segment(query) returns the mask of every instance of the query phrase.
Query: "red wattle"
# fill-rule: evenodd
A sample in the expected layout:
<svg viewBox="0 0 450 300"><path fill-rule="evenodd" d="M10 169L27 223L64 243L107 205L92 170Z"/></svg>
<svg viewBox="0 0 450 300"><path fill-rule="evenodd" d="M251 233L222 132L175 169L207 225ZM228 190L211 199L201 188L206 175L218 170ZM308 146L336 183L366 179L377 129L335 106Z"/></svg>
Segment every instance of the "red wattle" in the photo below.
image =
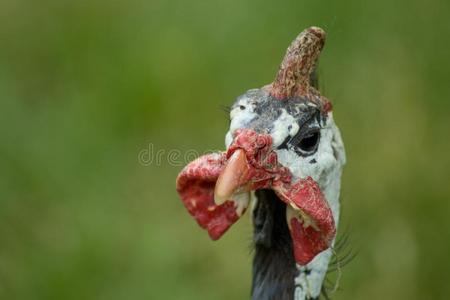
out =
<svg viewBox="0 0 450 300"><path fill-rule="evenodd" d="M239 217L236 211L234 202L227 201L221 205L214 204L214 190L216 182L226 162L225 153L215 153L202 156L186 166L177 178L177 190L184 204L188 211L202 228L206 229L211 239L216 240L222 236L232 224L236 222Z"/></svg>
<svg viewBox="0 0 450 300"><path fill-rule="evenodd" d="M318 231L311 227L304 228L300 220L296 218L292 218L290 221L291 235L293 241L293 245L294 257L296 262L301 265L305 265L311 261L317 254L328 248L328 244L322 239L322 232Z"/></svg>
<svg viewBox="0 0 450 300"><path fill-rule="evenodd" d="M332 212L324 196L316 182L311 177L299 181L292 185L287 185L283 184L275 187L275 191L283 201L295 208L296 207L314 223L307 225L306 229L303 225L304 220L300 221L302 217L300 211L296 211L298 215L288 220L290 227L294 250L294 255L297 263L304 265L310 262L319 253L329 248L336 233L336 229Z"/></svg>

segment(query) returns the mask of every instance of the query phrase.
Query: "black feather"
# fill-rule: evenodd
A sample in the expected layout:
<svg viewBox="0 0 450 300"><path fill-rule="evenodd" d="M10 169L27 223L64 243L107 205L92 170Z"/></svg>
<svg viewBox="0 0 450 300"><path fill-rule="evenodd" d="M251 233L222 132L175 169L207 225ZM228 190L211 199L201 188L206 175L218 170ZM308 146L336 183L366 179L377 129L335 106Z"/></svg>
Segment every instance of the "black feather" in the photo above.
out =
<svg viewBox="0 0 450 300"><path fill-rule="evenodd" d="M227 105L221 105L219 106L220 110L221 110L228 114L229 114L231 110L231 106Z"/></svg>
<svg viewBox="0 0 450 300"><path fill-rule="evenodd" d="M259 190L254 193L258 199L253 215L254 225L254 241L255 253L253 265L252 299L265 300L293 300L295 289L294 280L298 273L293 255L292 242L286 220L286 206L276 195L272 190Z"/></svg>

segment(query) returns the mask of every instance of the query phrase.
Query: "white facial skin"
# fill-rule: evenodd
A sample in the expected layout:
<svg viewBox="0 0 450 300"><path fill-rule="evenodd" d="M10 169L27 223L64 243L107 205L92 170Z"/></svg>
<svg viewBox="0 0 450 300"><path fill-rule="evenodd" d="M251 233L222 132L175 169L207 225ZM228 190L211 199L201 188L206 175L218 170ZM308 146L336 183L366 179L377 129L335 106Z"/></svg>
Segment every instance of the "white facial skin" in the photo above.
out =
<svg viewBox="0 0 450 300"><path fill-rule="evenodd" d="M244 128L246 124L247 124L258 115L254 111L254 107L249 103L249 99L245 97L241 99L236 103L235 103L234 107L230 112L230 127L225 137L225 143L227 148L229 147L233 140L231 133L240 128Z"/></svg>
<svg viewBox="0 0 450 300"><path fill-rule="evenodd" d="M309 156L302 156L290 149L275 149L289 136L294 136L299 129L297 121L284 110L275 123L270 133L273 140L273 147L277 154L279 162L290 170L295 180L312 177L319 185L332 211L336 227L338 226L340 207L339 203L340 183L342 168L345 163L345 151L339 130L334 122L332 112L329 112L324 122L320 126L320 138L317 151ZM318 297L321 292L322 283L327 271L329 262L333 254L332 249L328 249L319 254L306 266L297 265L300 274L295 278L296 289L294 299L299 300ZM239 128L243 128L253 119L259 116L255 113L249 98L242 97L233 107L230 113L231 122L229 131L226 135L226 143L227 149L232 142L231 132ZM307 276L305 270L310 270Z"/></svg>
<svg viewBox="0 0 450 300"><path fill-rule="evenodd" d="M338 226L340 207L339 199L342 168L345 163L345 152L340 133L333 119L332 113L330 111L325 125L321 130L321 138L317 152L308 158L299 157L295 161L290 154L285 155L284 160L279 156L280 162L284 165L289 167L295 176L302 178L310 176L318 183L332 211L335 222L336 230ZM328 267L329 262L333 254L332 249L327 249L318 255L306 266L296 266L300 271L311 270L307 276L305 272L299 272L299 276L295 280L296 285L295 300L303 300L309 298L315 298L319 296L321 292L322 283L325 277ZM307 163L312 158L316 159L317 163L313 165Z"/></svg>

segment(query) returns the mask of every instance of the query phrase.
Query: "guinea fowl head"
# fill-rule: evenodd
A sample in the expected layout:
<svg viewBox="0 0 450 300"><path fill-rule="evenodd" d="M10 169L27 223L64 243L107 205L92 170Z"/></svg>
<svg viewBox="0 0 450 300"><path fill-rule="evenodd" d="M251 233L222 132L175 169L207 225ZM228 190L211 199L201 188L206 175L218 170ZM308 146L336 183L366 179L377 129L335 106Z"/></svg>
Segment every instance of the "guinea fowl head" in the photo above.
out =
<svg viewBox="0 0 450 300"><path fill-rule="evenodd" d="M330 256L328 252L334 242L339 215L339 197L341 169L345 162L344 148L339 131L334 123L331 102L321 95L311 81L319 54L323 47L325 39L325 31L314 26L303 31L292 43L288 49L273 83L258 89L249 90L235 101L230 110L230 128L226 135L226 151L202 156L185 167L177 179L177 190L185 206L201 227L205 228L213 240L218 239L245 211L253 198L253 207L255 254L253 292L253 299L295 299L317 298Z"/></svg>

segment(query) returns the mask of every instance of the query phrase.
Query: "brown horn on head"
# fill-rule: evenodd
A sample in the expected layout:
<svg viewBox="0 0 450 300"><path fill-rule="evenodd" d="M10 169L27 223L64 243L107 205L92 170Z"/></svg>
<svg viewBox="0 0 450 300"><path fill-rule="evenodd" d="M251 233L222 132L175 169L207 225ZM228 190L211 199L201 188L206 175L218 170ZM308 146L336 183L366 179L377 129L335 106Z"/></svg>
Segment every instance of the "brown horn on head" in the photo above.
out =
<svg viewBox="0 0 450 300"><path fill-rule="evenodd" d="M314 70L317 60L325 42L325 31L318 27L311 27L301 32L288 48L275 79L270 88L270 94L274 97L280 100L292 97L301 96L320 95L310 84L310 75Z"/></svg>

